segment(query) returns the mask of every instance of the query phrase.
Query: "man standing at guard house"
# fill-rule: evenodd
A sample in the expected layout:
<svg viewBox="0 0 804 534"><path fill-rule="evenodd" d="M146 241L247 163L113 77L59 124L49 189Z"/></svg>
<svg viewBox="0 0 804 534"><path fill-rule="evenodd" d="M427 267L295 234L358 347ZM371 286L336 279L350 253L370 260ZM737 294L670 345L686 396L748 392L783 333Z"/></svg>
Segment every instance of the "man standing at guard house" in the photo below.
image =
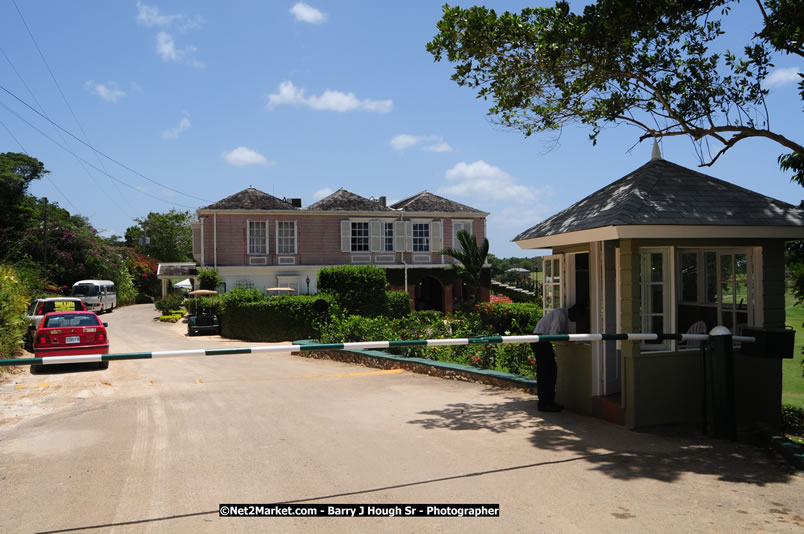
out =
<svg viewBox="0 0 804 534"><path fill-rule="evenodd" d="M551 342L530 343L536 362L538 398L538 411L557 412L563 410L563 405L555 403L555 391L557 376L557 367L554 348ZM569 308L555 308L543 316L536 325L533 333L539 335L562 334L569 334L569 321L577 322L582 312L582 307L576 304Z"/></svg>

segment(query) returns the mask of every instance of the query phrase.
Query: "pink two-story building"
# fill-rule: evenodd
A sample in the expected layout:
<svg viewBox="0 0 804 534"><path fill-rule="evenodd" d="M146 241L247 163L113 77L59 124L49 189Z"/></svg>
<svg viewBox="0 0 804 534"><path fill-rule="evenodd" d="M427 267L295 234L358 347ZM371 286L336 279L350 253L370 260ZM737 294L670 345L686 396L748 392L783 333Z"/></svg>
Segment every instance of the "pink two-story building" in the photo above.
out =
<svg viewBox="0 0 804 534"><path fill-rule="evenodd" d="M385 197L369 199L342 189L315 203L303 208L300 199L280 199L251 187L196 211L199 220L193 223L193 256L201 267L215 269L223 279L223 291L241 287L262 290L279 287L291 288L298 294L315 294L317 275L320 267L338 265L374 265L385 268L392 288L408 290L416 309L433 309L449 312L473 295L455 275L451 265L455 260L438 252L445 247L460 247L455 235L461 230L470 231L480 243L486 235L485 221L487 213L425 191L388 206ZM481 290L481 300L488 300L488 289Z"/></svg>

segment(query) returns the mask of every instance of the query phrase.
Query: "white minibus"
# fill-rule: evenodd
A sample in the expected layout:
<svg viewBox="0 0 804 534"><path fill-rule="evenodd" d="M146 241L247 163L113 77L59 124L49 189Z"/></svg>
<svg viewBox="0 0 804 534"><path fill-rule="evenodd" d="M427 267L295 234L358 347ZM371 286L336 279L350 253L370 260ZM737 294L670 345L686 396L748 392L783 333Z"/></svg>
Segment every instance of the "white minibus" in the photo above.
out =
<svg viewBox="0 0 804 534"><path fill-rule="evenodd" d="M87 309L97 313L110 312L117 306L116 299L116 292L114 282L107 280L81 280L74 284L72 290L72 296L80 298L84 303Z"/></svg>

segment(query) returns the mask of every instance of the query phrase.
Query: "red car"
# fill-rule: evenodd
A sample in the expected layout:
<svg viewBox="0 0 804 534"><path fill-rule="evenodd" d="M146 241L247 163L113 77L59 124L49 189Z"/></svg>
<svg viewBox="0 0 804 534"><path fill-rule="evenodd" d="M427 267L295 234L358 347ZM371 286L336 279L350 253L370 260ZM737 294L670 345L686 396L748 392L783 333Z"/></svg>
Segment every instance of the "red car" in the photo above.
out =
<svg viewBox="0 0 804 534"><path fill-rule="evenodd" d="M45 315L34 335L33 349L36 357L42 357L78 355L100 355L109 353L109 342L106 327L106 323L102 323L94 312L52 312ZM108 368L108 361L103 361L98 364L103 369Z"/></svg>

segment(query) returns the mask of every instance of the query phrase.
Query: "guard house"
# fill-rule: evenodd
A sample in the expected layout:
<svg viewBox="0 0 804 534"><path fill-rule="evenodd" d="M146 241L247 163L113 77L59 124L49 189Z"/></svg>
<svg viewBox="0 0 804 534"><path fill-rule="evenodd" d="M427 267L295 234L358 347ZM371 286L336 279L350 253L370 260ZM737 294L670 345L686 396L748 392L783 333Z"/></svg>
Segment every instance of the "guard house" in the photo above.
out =
<svg viewBox="0 0 804 534"><path fill-rule="evenodd" d="M573 333L654 332L708 333L714 326L725 325L737 336L747 327L785 328L784 241L804 238L804 210L661 159L656 148L652 161L513 238L522 249L552 249L552 255L544 257L544 310L584 303L589 313L571 326ZM634 427L673 423L701 423L704 411L704 364L699 344L668 340L660 342L629 342L559 343L556 350L559 371L556 397L571 409ZM737 424L740 431L761 426L777 427L780 422L781 360L776 355L748 356L735 349L734 358Z"/></svg>

